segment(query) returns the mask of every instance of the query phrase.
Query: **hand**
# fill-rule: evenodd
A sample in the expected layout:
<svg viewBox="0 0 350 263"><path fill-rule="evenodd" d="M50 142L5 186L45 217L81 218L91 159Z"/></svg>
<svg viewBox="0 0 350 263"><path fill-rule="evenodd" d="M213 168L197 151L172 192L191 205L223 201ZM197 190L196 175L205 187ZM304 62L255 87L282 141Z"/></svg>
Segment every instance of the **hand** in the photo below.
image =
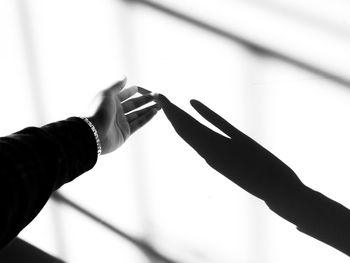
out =
<svg viewBox="0 0 350 263"><path fill-rule="evenodd" d="M197 112L228 136L228 137L223 136L213 131L200 123L188 114L173 104L164 96L160 94L158 98L166 116L172 124L178 134L205 159L210 166L253 195L266 201L272 198L279 197L295 186L299 187L302 183L292 170L280 160L256 142L235 128L225 120L200 102L195 100L191 100L191 104Z"/></svg>
<svg viewBox="0 0 350 263"><path fill-rule="evenodd" d="M149 93L135 98L129 99L138 92L138 87L134 86L124 89L126 82L126 78L117 82L113 86L98 93L94 101L95 107L94 105L93 113L89 119L95 127L98 133L102 149L102 154L106 154L115 150L119 147L126 141L128 137L145 124L150 121L160 108L159 104L154 104L138 111L130 112L156 99L157 95Z"/></svg>

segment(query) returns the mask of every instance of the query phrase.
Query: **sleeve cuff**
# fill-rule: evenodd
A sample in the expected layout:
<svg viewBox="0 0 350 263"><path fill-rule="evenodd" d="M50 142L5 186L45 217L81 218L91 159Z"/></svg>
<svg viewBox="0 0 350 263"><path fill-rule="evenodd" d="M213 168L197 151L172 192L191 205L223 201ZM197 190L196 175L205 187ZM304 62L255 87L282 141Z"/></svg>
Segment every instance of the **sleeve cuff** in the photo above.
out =
<svg viewBox="0 0 350 263"><path fill-rule="evenodd" d="M71 181L85 172L93 168L97 161L97 145L93 134L88 126L81 118L76 117L72 117L65 120L49 124L42 127L43 130L55 138L59 145L61 154L65 159L63 162L67 164L67 173L65 173L63 177L58 177L56 183L56 189L57 189L64 184Z"/></svg>

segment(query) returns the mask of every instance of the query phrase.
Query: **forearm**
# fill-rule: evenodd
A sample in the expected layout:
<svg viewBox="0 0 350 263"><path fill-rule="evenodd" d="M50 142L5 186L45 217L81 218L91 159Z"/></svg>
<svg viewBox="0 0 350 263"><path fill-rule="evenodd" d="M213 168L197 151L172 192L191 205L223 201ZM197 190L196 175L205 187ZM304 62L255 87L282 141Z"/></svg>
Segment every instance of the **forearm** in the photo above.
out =
<svg viewBox="0 0 350 263"><path fill-rule="evenodd" d="M300 184L300 186L293 189L288 190L282 195L266 202L270 209L279 215L297 226L298 230L323 242L337 249L350 256L350 210L338 203L304 185Z"/></svg>
<svg viewBox="0 0 350 263"><path fill-rule="evenodd" d="M78 118L70 118L70 119L46 125L40 128L30 127L13 134L9 136L0 138L0 157L1 161L0 172L0 204L1 208L0 223L0 248L7 244L12 239L38 214L49 198L53 191L93 167L96 161L96 144L93 135L85 122Z"/></svg>

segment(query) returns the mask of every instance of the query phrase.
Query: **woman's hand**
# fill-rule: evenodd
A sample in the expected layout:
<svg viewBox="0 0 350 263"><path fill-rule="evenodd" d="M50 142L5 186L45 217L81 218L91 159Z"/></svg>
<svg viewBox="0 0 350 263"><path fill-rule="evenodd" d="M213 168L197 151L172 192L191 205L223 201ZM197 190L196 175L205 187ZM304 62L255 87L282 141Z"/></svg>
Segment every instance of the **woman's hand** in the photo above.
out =
<svg viewBox="0 0 350 263"><path fill-rule="evenodd" d="M123 144L130 135L149 121L150 121L160 108L160 107L157 103L137 111L133 111L152 101L156 101L157 95L150 93L134 98L128 99L137 93L138 93L138 87L134 86L124 89L126 82L126 78L122 79L109 88L106 89L99 92L94 100L93 113L88 119L90 120L97 130L101 144L102 150L102 154L106 154L115 150Z"/></svg>

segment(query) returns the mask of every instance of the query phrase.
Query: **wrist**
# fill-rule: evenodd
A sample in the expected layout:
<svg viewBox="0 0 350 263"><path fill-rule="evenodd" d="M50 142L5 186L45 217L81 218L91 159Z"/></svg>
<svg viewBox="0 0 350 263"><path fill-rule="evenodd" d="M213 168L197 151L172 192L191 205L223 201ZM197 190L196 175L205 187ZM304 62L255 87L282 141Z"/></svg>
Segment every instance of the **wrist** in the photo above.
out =
<svg viewBox="0 0 350 263"><path fill-rule="evenodd" d="M88 117L90 118L84 117L80 117L89 127L95 139L96 143L97 151L97 155L100 156L102 152L101 142L100 137L100 130L97 128L99 127L93 117Z"/></svg>

